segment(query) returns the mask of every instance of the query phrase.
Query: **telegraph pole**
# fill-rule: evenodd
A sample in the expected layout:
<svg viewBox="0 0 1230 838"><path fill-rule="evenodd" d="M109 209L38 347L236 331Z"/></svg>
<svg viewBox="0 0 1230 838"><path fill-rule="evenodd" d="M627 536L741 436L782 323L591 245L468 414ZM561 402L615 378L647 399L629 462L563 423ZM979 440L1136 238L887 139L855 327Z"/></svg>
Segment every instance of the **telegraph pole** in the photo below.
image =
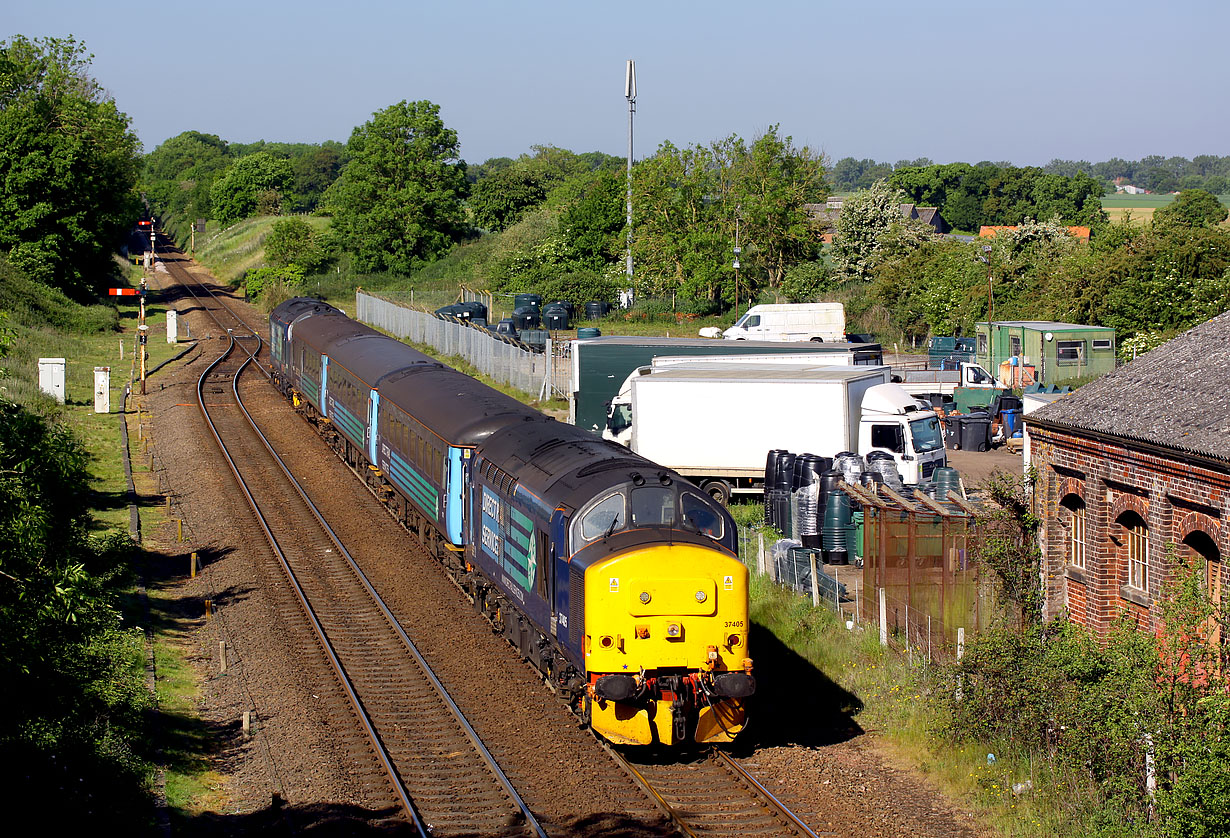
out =
<svg viewBox="0 0 1230 838"><path fill-rule="evenodd" d="M634 61L629 59L626 66L625 94L628 104L628 145L626 187L626 225L627 229L626 250L626 276L629 289L632 289L633 271L632 242L633 237L632 216L632 180L633 146L634 136L633 129L637 90Z"/></svg>

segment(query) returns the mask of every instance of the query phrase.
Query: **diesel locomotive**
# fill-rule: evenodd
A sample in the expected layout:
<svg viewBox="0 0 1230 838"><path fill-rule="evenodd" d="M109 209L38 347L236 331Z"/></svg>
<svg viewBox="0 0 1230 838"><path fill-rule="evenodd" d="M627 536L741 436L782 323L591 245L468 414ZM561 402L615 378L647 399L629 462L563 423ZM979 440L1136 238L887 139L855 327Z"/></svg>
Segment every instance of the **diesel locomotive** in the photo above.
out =
<svg viewBox="0 0 1230 838"><path fill-rule="evenodd" d="M748 573L736 555L736 527L728 512L683 478L621 447L551 418L313 299L293 298L270 314L272 380L420 541L432 551L481 611L597 733L615 744L666 745L731 741L746 725L746 701L756 689L748 647Z"/></svg>

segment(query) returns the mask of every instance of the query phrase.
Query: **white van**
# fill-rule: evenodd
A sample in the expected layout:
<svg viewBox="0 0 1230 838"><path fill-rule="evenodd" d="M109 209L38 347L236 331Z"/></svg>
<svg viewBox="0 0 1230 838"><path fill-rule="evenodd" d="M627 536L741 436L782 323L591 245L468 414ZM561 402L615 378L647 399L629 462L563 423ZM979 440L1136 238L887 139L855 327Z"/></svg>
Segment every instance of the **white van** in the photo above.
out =
<svg viewBox="0 0 1230 838"><path fill-rule="evenodd" d="M736 324L723 332L723 337L728 340L751 340L785 342L792 341L843 341L845 332L844 307L842 303L832 302L817 303L756 305L750 308Z"/></svg>

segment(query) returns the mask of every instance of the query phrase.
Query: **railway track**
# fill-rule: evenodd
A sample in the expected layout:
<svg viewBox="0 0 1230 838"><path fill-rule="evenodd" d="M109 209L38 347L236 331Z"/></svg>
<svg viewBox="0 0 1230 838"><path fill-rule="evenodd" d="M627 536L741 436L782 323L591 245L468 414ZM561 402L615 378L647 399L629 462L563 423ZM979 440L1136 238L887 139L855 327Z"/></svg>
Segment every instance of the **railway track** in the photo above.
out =
<svg viewBox="0 0 1230 838"><path fill-rule="evenodd" d="M363 727L396 801L420 835L546 836L543 830L407 636L260 433L242 403L244 370L253 368L262 343L256 334L232 335L227 350L198 380L198 396L202 411L287 578L300 599L301 608L350 702L349 714ZM191 290L211 313L218 305L205 302L212 295ZM237 324L243 320L227 309Z"/></svg>
<svg viewBox="0 0 1230 838"><path fill-rule="evenodd" d="M752 776L740 763L716 748L684 758L675 753L661 760L608 747L607 751L618 764L634 778L668 816L680 832L688 838L706 838L710 836L725 836L729 838L779 838L783 836L814 838L832 833L816 833Z"/></svg>

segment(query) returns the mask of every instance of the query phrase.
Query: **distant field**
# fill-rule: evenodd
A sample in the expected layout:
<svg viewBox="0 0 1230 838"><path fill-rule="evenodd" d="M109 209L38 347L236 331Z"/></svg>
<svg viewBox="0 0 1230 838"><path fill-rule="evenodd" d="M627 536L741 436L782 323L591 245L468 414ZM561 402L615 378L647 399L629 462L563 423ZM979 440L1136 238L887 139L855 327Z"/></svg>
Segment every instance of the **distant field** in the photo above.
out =
<svg viewBox="0 0 1230 838"><path fill-rule="evenodd" d="M1129 212L1133 224L1143 225L1151 220L1154 211L1173 202L1176 196L1171 194L1130 195L1121 193L1102 197L1102 206L1112 223L1120 222ZM1218 200L1230 207L1230 195L1220 195Z"/></svg>

